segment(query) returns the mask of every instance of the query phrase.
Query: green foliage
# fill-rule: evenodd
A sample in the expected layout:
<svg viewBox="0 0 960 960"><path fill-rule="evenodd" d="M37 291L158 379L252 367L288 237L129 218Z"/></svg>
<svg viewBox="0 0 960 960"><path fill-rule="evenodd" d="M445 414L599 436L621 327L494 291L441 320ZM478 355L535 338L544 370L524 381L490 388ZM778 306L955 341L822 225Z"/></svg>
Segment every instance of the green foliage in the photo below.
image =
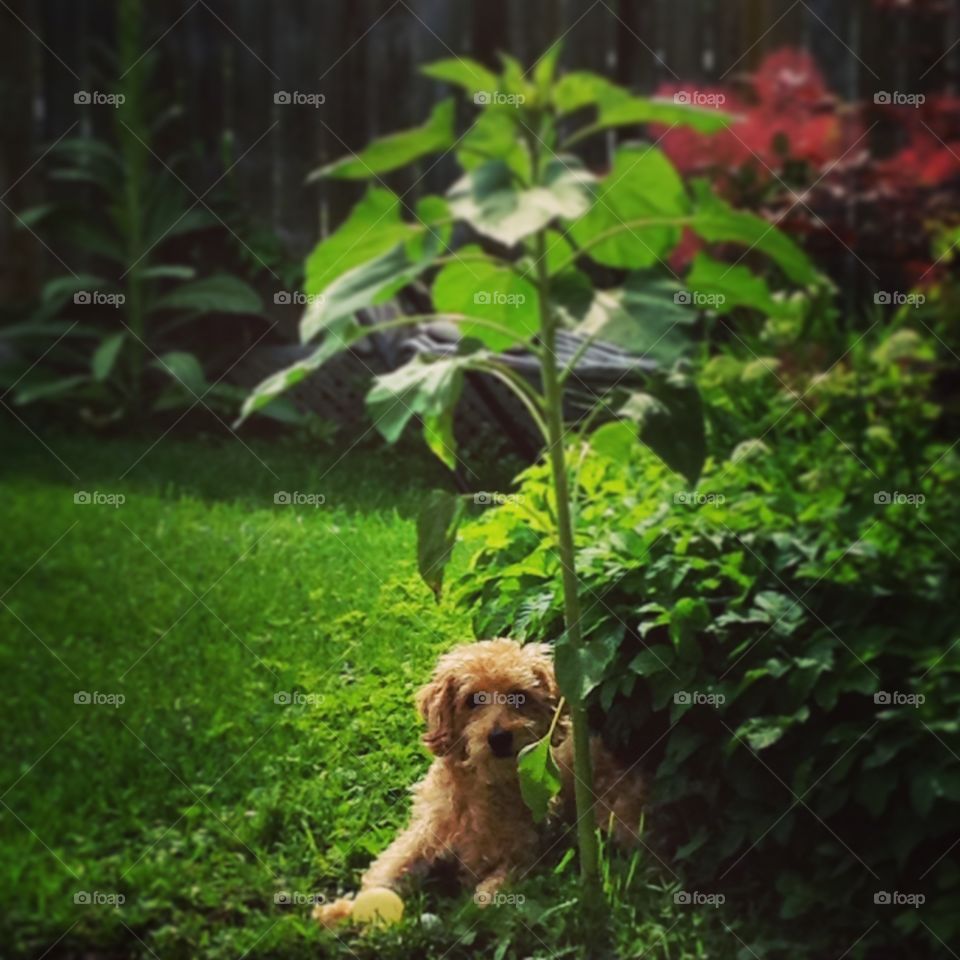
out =
<svg viewBox="0 0 960 960"><path fill-rule="evenodd" d="M960 530L960 507L952 493L960 476L960 459L938 435L939 407L932 402L938 341L905 325L837 345L837 365L818 368L780 319L773 318L748 348L742 341L708 361L701 380L710 412L713 456L696 488L688 489L631 439L623 423L610 423L570 450L575 480L577 563L583 601L584 650L591 650L589 704L607 735L649 767L653 832L688 884L778 915L786 937L805 944L811 956L845 948L865 931L876 893L894 890L925 895L924 908L891 905L890 920L918 956L934 953L959 932L954 905L960 877L945 851L954 841L960 790L955 764L960 696L960 619L952 592L960 563L947 546ZM559 565L548 536L551 483L545 467L535 465L522 475L515 500L489 511L461 531L470 548L469 568L455 592L472 610L477 634L556 640L558 671L565 642ZM879 926L862 941L865 950L889 936ZM761 366L754 357L763 344L772 353Z"/></svg>
<svg viewBox="0 0 960 960"><path fill-rule="evenodd" d="M25 347L20 365L7 365L1 373L17 405L65 400L96 424L144 414L148 403L155 409L194 405L202 394L173 389L157 377L149 387L144 380L149 369L168 370L155 358L179 346L177 330L204 314L256 315L262 312L261 298L246 282L224 273L196 279L193 267L167 262L171 242L218 224L216 218L190 195L176 171L157 155L164 105L150 93L155 56L144 53L140 35L140 4L134 0L118 5L119 54L110 62L119 101L111 137L63 138L50 148L50 180L70 185L69 201L26 210L17 217L22 228L41 232L49 249L70 250L69 259L94 262L96 272L75 272L57 255L57 260L71 272L46 282L38 307L16 333ZM237 391L218 384L204 397L205 404L235 410ZM65 319L67 334L50 322Z"/></svg>
<svg viewBox="0 0 960 960"><path fill-rule="evenodd" d="M5 958L92 956L174 960L277 960L391 960L558 955L576 959L575 872L560 848L515 890L516 903L479 909L468 891L453 899L432 888L407 897L404 923L387 931L321 931L311 919L308 897L355 890L358 875L403 826L409 813L408 787L424 774L431 760L422 745L412 697L441 653L470 632L465 616L433 604L413 564L416 512L427 487L443 477L440 464L400 445L385 456L379 444L322 452L293 443L252 443L252 450L294 489L325 494L323 507L273 504L277 481L242 445L170 440L118 482L117 478L143 455L143 441L45 437L92 488L126 495L121 507L76 506L71 478L24 430L2 435L7 464L0 516L8 547L0 557L0 578L7 586L0 652L0 717L8 733L0 755L4 799L0 933ZM729 935L718 917L680 908L652 863L609 859L603 876L615 901L614 925L621 956L691 960L723 949ZM77 690L125 694L120 707L74 704ZM125 896L122 906L74 902L81 891ZM762 955L757 939L728 915L723 921Z"/></svg>
<svg viewBox="0 0 960 960"><path fill-rule="evenodd" d="M358 158L333 163L318 174L366 179L458 144L456 154L463 172L444 197L426 198L410 218L397 195L378 183L371 187L341 226L315 247L306 264L306 293L313 299L301 322L301 339L328 338L315 356L265 380L246 401L240 418L260 409L355 340L349 325L356 311L388 299L417 277L430 284L435 315L458 326L464 341L484 348L463 351L449 377L418 362L408 373L378 378L369 404L385 437L393 443L414 413L430 410L424 425L427 444L452 468L457 458L450 424L461 372L482 371L517 389L495 352L519 347L543 355L545 328L569 327L589 338L609 338L657 362L664 369L643 388L652 400L631 400L626 414L641 423L640 437L675 466L693 477L702 464L702 431L692 383L676 388L683 374L669 369L687 349L691 315L678 306L664 279L639 271L661 266L677 246L685 226L718 243L735 244L766 254L792 281L813 286L818 277L801 250L766 221L731 208L699 185L689 191L665 156L650 144L618 148L612 170L601 179L575 154L558 149L559 131L595 108L596 120L578 128L571 143L599 129L651 122L686 123L701 131L726 125L724 115L639 98L601 78L583 72L557 77L558 46L539 60L529 76L508 56L499 75L469 60L444 60L425 68L425 74L466 91L474 114L460 139L453 136L453 100L440 102L424 126L376 141ZM700 259L693 281L722 288L739 307L766 308L772 301L768 281L742 264L724 272ZM597 265L633 271L608 288L593 283ZM453 223L464 223L481 242L450 249ZM613 392L599 399L604 407L620 406L629 398ZM544 398L528 387L524 403L543 409ZM541 276L545 251L549 280ZM412 397L417 409L401 413Z"/></svg>

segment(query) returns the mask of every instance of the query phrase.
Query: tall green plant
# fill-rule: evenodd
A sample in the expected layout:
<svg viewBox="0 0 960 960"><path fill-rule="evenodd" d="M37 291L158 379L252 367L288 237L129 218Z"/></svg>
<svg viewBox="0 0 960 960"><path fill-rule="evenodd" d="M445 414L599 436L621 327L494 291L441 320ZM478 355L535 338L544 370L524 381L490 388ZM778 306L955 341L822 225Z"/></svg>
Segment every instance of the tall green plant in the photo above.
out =
<svg viewBox="0 0 960 960"><path fill-rule="evenodd" d="M205 313L261 314L261 298L248 284L233 275L217 274L198 279L193 266L164 261L170 242L218 223L203 205L193 200L175 168L175 159L162 159L159 136L177 108L164 108L163 97L152 82L156 52L143 49L141 0L122 0L117 9L117 50L107 58L114 77L111 94L85 109L111 111L111 135L61 139L47 152L55 165L49 174L64 200L23 211L18 220L25 229L36 229L72 262L83 256L87 270L78 273L57 255L69 272L50 279L43 287L40 304L27 322L0 331L4 337L25 342L24 371L12 370L8 375L15 384L14 401L21 404L43 401L82 401L95 417L105 419L143 414L146 404L144 381L149 366L169 378L170 387L152 399L155 409L191 403L208 392L210 401L236 403L235 387L208 387L200 360L180 348L178 335L185 323ZM90 101L90 91L83 91L77 102ZM31 348L44 362L32 363Z"/></svg>
<svg viewBox="0 0 960 960"><path fill-rule="evenodd" d="M444 60L424 68L426 75L464 90L477 113L461 138L456 135L454 100L441 101L423 126L376 141L355 156L324 167L317 176L353 180L376 179L427 155L453 151L463 174L443 196L427 196L406 212L401 198L382 186L372 186L341 227L317 246L306 264L306 292L314 297L300 324L303 342L321 338L313 354L264 381L245 402L242 417L262 409L337 353L373 332L438 318L457 325L461 337L455 355L416 357L399 369L376 378L366 402L383 437L393 443L415 416L421 419L426 443L449 468L457 463L452 417L468 370L492 376L517 396L542 434L551 468L553 529L563 573L564 633L555 650L558 679L571 711L574 741L579 850L585 907L598 908L601 900L584 690L596 651L583 642L565 432L588 432L601 416L617 416L635 425L636 436L693 483L705 460L705 437L699 395L682 362L684 334L693 319L690 291L653 276L689 229L710 244L736 244L769 259L791 282L813 286L818 277L802 251L765 220L731 208L701 183L688 189L664 155L650 144L622 145L614 154L612 168L603 175L592 172L571 148L599 133L649 122L684 124L709 132L729 122L720 114L636 96L588 72L556 73L559 48L554 46L527 73L508 56L499 75L470 60ZM589 397L587 417L566 425L564 414L576 365L587 345L599 338L628 349L637 358L618 382ZM438 595L465 501L438 491L426 501L419 521L419 563L422 576ZM703 252L697 259L686 283L716 303L766 308L775 302L767 280L741 265L727 267ZM386 300L417 277L431 284L434 312L362 328L352 318L358 309ZM544 789L524 791L545 804L556 787L549 750L539 748L520 758L521 778ZM540 383L531 383L504 361L503 351L523 349L539 358ZM583 347L564 364L557 361L557 336L562 329L581 333ZM465 223L475 240L452 249L452 225ZM596 266L612 268L619 281L602 289L593 279Z"/></svg>

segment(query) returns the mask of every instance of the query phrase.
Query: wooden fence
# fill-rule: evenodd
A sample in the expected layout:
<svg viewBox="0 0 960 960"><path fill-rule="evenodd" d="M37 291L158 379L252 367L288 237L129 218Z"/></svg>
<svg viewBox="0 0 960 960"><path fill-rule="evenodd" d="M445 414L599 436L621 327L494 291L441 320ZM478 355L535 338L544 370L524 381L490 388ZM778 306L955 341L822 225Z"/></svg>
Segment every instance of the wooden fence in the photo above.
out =
<svg viewBox="0 0 960 960"><path fill-rule="evenodd" d="M670 79L727 82L755 66L764 53L788 44L812 50L836 90L851 98L888 88L915 91L956 88L960 66L960 0L911 4L933 10L927 14L872 0L382 0L155 0L145 4L145 43L157 52L160 95L183 106L180 135L191 156L188 180L200 195L229 168L244 203L270 224L296 255L303 254L357 196L353 186L304 186L309 170L362 144L371 136L419 122L440 93L438 85L417 74L417 64L462 53L489 62L501 48L530 63L556 36L565 38L565 66L594 69L647 93ZM43 199L42 164L30 167L48 144L68 131L82 132L102 122L102 111L73 102L77 90L98 89L98 49L112 45L116 4L103 0L7 0L0 7L0 54L4 67L0 170L0 242L5 250L0 296L35 281L36 264L25 261L25 245L12 243L12 211ZM449 172L443 162L431 170L426 164L398 186L416 192L435 189ZM320 107L277 104L274 95L281 91L323 95Z"/></svg>

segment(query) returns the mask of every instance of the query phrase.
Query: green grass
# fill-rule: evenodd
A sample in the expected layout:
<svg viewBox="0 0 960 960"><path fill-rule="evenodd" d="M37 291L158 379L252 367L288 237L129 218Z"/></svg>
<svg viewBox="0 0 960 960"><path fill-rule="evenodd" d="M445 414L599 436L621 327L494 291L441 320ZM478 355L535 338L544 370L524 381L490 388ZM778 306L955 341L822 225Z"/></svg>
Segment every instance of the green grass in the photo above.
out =
<svg viewBox="0 0 960 960"><path fill-rule="evenodd" d="M405 821L409 787L428 767L411 698L441 650L472 636L466 617L446 604L438 607L415 574L413 517L422 489L444 481L441 470L415 453L360 446L348 455L298 446L166 440L143 456L151 441L45 437L61 462L16 426L6 435L0 519L5 540L0 572L0 716L5 732L0 770L2 861L0 939L8 956L104 957L361 957L572 956L575 864L565 860L524 885L525 905L478 910L466 895L454 900L425 895L409 902L405 923L386 933L336 937L313 928L307 903L276 904L277 893L299 900L354 888L360 872ZM647 863L627 885L629 865L613 863L607 884L618 892L617 935L622 947L656 956L705 956L704 936L723 931L718 917L703 913L676 914L669 887ZM320 507L276 505L278 489L325 496ZM121 507L73 503L76 491L124 495ZM123 700L120 705L74 703L80 691ZM124 903L76 903L81 892Z"/></svg>

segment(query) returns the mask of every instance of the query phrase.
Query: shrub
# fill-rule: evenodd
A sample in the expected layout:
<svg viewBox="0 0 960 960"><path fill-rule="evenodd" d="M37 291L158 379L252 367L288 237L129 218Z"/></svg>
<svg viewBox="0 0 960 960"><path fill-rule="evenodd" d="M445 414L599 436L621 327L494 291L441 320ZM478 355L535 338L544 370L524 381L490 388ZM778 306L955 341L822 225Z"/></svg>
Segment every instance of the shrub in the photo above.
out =
<svg viewBox="0 0 960 960"><path fill-rule="evenodd" d="M582 586L585 641L592 654L590 713L613 743L650 769L652 841L698 890L725 891L728 902L761 906L795 922L812 951L858 943L859 951L890 938L889 924L928 947L956 933L960 870L947 852L956 841L960 778L956 750L960 693L960 621L950 589L960 562L950 545L960 509L949 492L958 475L958 459L936 436L938 409L927 400L933 376L933 346L907 326L850 346L842 362L816 376L790 370L790 391L767 364L726 351L709 362L701 379L714 421L713 441L736 443L727 459L711 459L696 491L686 490L648 451L630 445L622 424L609 423L570 455L576 465L578 572ZM536 465L522 474L516 495L466 528L472 558L456 589L473 611L477 633L557 639L562 631L557 564L546 535L550 498L545 468ZM751 439L742 439L753 406L767 417Z"/></svg>

